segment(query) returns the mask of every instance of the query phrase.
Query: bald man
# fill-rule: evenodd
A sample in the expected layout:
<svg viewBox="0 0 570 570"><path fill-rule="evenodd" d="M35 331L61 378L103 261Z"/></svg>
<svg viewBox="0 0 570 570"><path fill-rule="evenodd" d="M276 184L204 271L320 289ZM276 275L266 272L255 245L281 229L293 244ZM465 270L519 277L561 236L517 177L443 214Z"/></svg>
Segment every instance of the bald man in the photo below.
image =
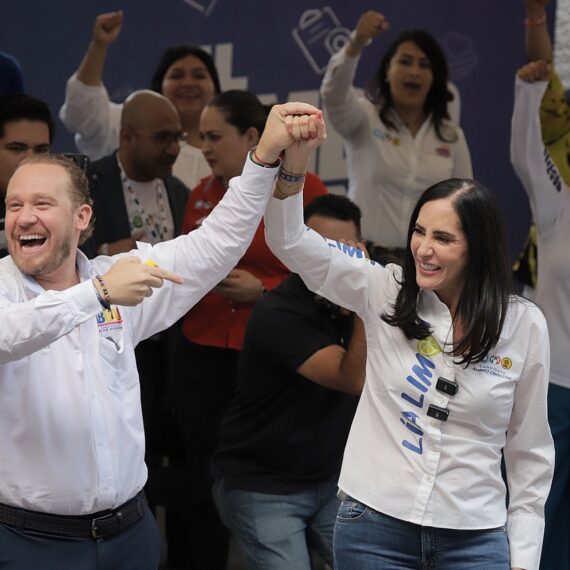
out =
<svg viewBox="0 0 570 570"><path fill-rule="evenodd" d="M119 148L117 152L92 163L88 173L94 205L95 227L93 237L81 248L90 258L98 254L111 255L133 250L137 241L155 244L177 237L180 233L189 191L185 185L172 175L172 167L179 153L179 143L185 138L177 110L169 100L156 92L144 90L135 92L125 101L122 113ZM162 490L168 487L165 478L168 473L163 467L163 456L169 454L168 445L172 437L165 401L168 389L169 369L169 352L176 330L171 328L140 343L135 351L140 380L143 417L146 436L146 461L149 471L147 495L152 510L158 503L163 503ZM174 551L176 527L172 513L167 507L168 532L166 537L170 551Z"/></svg>

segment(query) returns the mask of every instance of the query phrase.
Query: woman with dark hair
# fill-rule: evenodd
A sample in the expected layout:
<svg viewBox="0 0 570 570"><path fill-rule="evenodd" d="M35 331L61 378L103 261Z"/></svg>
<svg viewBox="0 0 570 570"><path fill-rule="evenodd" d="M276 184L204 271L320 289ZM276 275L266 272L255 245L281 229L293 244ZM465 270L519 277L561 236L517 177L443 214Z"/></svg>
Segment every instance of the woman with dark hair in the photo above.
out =
<svg viewBox="0 0 570 570"><path fill-rule="evenodd" d="M377 36L389 28L389 24L381 13L370 11L361 16L348 44L331 58L321 89L323 104L332 125L345 140L350 196L363 211L363 236L372 242L371 254L375 257L388 251L401 256L405 245L405 223L423 189L437 181L452 177L472 178L471 160L462 130L450 119L449 104L453 98L448 82L448 67L443 51L433 37L423 30L403 31L388 48L382 59L377 73L366 90L364 97L357 95L353 82L362 50Z"/></svg>
<svg viewBox="0 0 570 570"><path fill-rule="evenodd" d="M345 450L339 485L343 498L334 530L335 570L375 570L428 567L443 570L537 570L544 526L544 506L552 477L554 453L547 421L546 399L549 369L549 345L545 318L535 305L511 294L502 217L495 197L474 180L453 179L437 183L423 193L413 211L409 225L403 267L392 264L385 267L365 258L357 248L323 239L304 226L299 196L282 201L271 199L265 215L266 237L271 250L313 291L354 312L364 321L368 349L366 381ZM509 496L508 510L505 485L501 475L502 451L505 459Z"/></svg>
<svg viewBox="0 0 570 570"><path fill-rule="evenodd" d="M211 493L210 458L216 448L220 422L236 388L238 358L242 346L246 325L256 300L266 291L280 284L290 272L270 251L265 243L263 224L260 224L249 248L233 270L185 316L182 326L183 337L177 351L174 396L175 415L184 439L184 472L187 476L184 512L193 514L190 518L186 516L189 553L199 568L225 569L227 561L228 534L218 517ZM192 190L186 210L182 234L198 229L225 194L231 178L239 176L249 152L258 142L266 123L267 110L255 94L247 91L230 90L216 96L203 110L200 122L200 135L202 139L202 151L212 170L212 175L204 179ZM317 176L308 173L304 179L307 204L316 196L326 194L326 188Z"/></svg>
<svg viewBox="0 0 570 570"><path fill-rule="evenodd" d="M108 49L117 38L121 30L123 18L122 10L100 15L96 18L91 42L77 72L72 75L67 84L65 101L60 111L60 117L68 130L75 133L75 141L79 150L95 160L111 153L118 147L121 115L123 105L112 102L102 82L102 75ZM178 45L167 49L162 55L151 81L151 88L170 99L180 114L182 128L187 134L187 140L181 143L179 155L174 165L173 173L191 189L203 177L209 174L210 170L200 151L199 122L201 112L213 97L221 91L218 74L211 56L199 47L188 45Z"/></svg>

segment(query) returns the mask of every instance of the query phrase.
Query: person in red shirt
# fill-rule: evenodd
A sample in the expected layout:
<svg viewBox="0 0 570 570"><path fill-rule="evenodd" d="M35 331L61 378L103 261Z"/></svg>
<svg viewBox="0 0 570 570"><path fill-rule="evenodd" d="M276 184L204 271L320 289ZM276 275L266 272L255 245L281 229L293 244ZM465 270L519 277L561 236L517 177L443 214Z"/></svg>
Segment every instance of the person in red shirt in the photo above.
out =
<svg viewBox="0 0 570 570"><path fill-rule="evenodd" d="M176 352L176 376L173 389L175 414L183 437L184 454L182 470L186 495L184 512L193 514L186 522L189 553L197 568L226 569L228 545L227 532L218 517L211 494L210 458L216 448L219 425L236 386L238 356L242 346L246 325L254 304L259 297L282 282L290 272L270 251L265 242L263 221L261 222L250 246L235 268L185 316L182 326L183 334ZM183 234L197 229L225 194L231 178L240 174L250 149L256 145L264 128L268 110L252 92L231 90L216 96L203 111L200 122L202 151L212 170L212 175L203 179L192 191L188 202L183 225ZM305 179L304 194L306 204L316 197L327 193L326 187L316 175L307 172Z"/></svg>

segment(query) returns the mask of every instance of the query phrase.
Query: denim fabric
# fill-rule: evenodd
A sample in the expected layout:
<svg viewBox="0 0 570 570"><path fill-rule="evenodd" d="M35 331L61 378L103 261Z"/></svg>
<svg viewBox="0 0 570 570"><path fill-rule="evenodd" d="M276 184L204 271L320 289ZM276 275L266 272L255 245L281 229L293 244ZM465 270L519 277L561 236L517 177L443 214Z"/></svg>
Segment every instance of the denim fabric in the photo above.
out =
<svg viewBox="0 0 570 570"><path fill-rule="evenodd" d="M68 538L32 531L24 531L5 525L0 525L0 569L6 570L156 570L159 565L159 556L160 536L157 523L147 506L144 517L128 528L104 538L95 540L91 538Z"/></svg>
<svg viewBox="0 0 570 570"><path fill-rule="evenodd" d="M570 389L550 383L548 394L548 416L555 447L555 470L551 490L545 506L545 531L540 568L544 570L554 570L570 568Z"/></svg>
<svg viewBox="0 0 570 570"><path fill-rule="evenodd" d="M424 527L384 515L349 497L342 501L337 517L334 534L335 570L510 570L510 558L507 536L503 527L486 530L458 530Z"/></svg>
<svg viewBox="0 0 570 570"><path fill-rule="evenodd" d="M335 519L339 504L337 496L337 481L312 486L300 491L285 495L278 495L231 489L224 489L223 478L218 478L214 485L213 494L221 519L237 540L246 560L247 566L250 570L311 570L309 547L315 548L327 563L332 567L332 541Z"/></svg>

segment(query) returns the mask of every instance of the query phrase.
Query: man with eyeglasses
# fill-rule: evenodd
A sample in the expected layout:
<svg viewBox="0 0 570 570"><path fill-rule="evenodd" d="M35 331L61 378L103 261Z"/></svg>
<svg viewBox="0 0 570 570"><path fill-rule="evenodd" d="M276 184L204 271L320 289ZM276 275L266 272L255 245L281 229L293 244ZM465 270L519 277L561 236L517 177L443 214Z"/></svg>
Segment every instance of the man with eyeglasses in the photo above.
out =
<svg viewBox="0 0 570 570"><path fill-rule="evenodd" d="M178 179L172 175L172 168L180 150L179 144L185 137L177 110L169 100L154 91L136 91L125 101L122 113L119 148L116 152L92 163L88 171L95 221L94 235L82 248L89 258L98 255L113 255L135 249L137 240L155 245L180 235L189 189ZM146 491L151 508L164 503L162 490L166 488L166 472L162 467L163 457L170 454L169 443L172 435L165 402L168 390L169 350L176 330L172 327L139 343L135 350L140 379L142 408L146 439L146 461L149 471Z"/></svg>
<svg viewBox="0 0 570 570"><path fill-rule="evenodd" d="M8 182L21 160L33 154L48 153L53 140L55 127L48 107L44 102L25 95L0 95L0 258L7 255L6 243L4 227L5 213L4 199Z"/></svg>

